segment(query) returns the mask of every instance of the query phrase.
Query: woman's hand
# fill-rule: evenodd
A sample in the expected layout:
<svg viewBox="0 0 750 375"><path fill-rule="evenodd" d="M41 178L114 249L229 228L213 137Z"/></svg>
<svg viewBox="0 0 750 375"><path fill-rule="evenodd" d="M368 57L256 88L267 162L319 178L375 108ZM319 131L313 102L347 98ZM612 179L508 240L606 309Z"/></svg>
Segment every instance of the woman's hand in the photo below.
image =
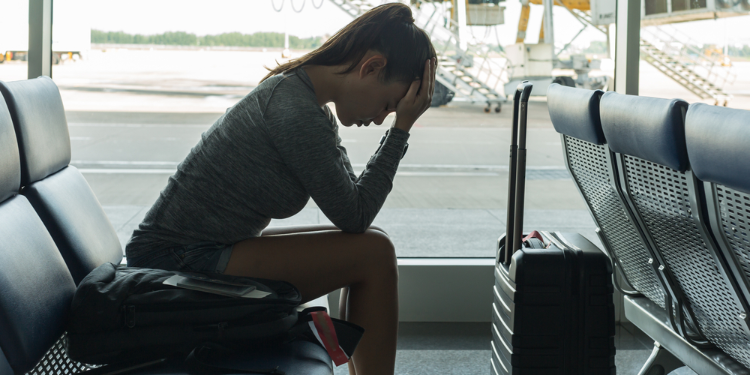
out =
<svg viewBox="0 0 750 375"><path fill-rule="evenodd" d="M426 61L423 78L413 81L404 97L398 103L396 109L396 119L393 126L394 127L408 132L419 117L430 107L434 90L435 74L437 62L436 57Z"/></svg>

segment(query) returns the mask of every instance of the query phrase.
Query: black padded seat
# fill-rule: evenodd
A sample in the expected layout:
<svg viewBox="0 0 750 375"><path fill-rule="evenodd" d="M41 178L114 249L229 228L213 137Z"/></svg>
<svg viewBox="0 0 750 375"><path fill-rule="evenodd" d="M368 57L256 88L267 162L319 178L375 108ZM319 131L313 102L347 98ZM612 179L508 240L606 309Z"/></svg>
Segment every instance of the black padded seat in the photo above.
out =
<svg viewBox="0 0 750 375"><path fill-rule="evenodd" d="M19 193L21 177L20 170L20 158L16 138L11 119L8 109L4 100L0 100L0 177L0 202L4 201Z"/></svg>
<svg viewBox="0 0 750 375"><path fill-rule="evenodd" d="M70 159L70 143L60 96L54 83L48 77L33 80L0 84L0 91L6 99L0 101L0 374L74 374L87 370L88 366L68 359L64 344L64 329L70 303L78 280L103 262L120 263L122 253L116 234L82 175L74 167L68 166ZM329 375L333 373L331 361L325 349L314 343L299 341L282 347L249 351L222 359L217 364L245 369L278 368L290 375ZM187 374L185 370L176 365L128 373ZM75 282L71 272L79 276Z"/></svg>
<svg viewBox="0 0 750 375"><path fill-rule="evenodd" d="M686 319L693 320L704 337L745 366L750 366L750 330L744 315L747 310L747 302L738 292L737 286L709 231L707 217L702 200L702 186L691 170L686 148L684 122L688 104L683 101L621 95L609 91L602 98L600 109L603 130L609 146L615 152L625 197L636 214L650 245L660 257L664 271L671 273L683 297L681 303L687 308L679 310L678 319L682 332L688 341L696 342L686 334Z"/></svg>
<svg viewBox="0 0 750 375"><path fill-rule="evenodd" d="M28 200L24 196L18 195L0 203L0 291L0 347L5 354L10 365L16 373L23 373L32 370L63 333L70 302L75 291L75 285L54 242Z"/></svg>
<svg viewBox="0 0 750 375"><path fill-rule="evenodd" d="M598 228L597 232L608 253L612 256L617 269L621 270L626 281L637 291L664 308L666 300L663 283L657 275L656 264L648 262L653 256L640 231L634 224L633 214L628 210L621 196L614 159L606 145L600 122L599 108L602 91L585 90L553 84L548 89L547 93L549 112L554 128L561 135L566 165Z"/></svg>
<svg viewBox="0 0 750 375"><path fill-rule="evenodd" d="M13 371L4 354L0 348L0 375L14 375Z"/></svg>
<svg viewBox="0 0 750 375"><path fill-rule="evenodd" d="M699 103L690 106L686 118L686 142L689 159L695 175L704 182L705 198L712 231L746 300L750 300L750 111L711 106Z"/></svg>
<svg viewBox="0 0 750 375"><path fill-rule="evenodd" d="M49 349L62 336L71 299L75 290L75 285L66 265L53 240L26 197L19 195L21 172L16 136L11 123L9 114L4 104L0 108L0 206L0 349L4 358L0 363L0 372L4 367L3 362L7 362L14 373L23 373L32 370Z"/></svg>
<svg viewBox="0 0 750 375"><path fill-rule="evenodd" d="M106 262L118 264L122 261L123 252L115 230L108 219L91 189L82 175L75 167L69 166L71 156L70 139L63 105L58 89L52 80L46 76L30 80L0 83L0 89L8 105L16 132L20 150L23 194L27 197L48 229L64 258L77 285L91 270Z"/></svg>
<svg viewBox="0 0 750 375"><path fill-rule="evenodd" d="M333 372L333 364L331 358L323 347L315 343L307 341L294 341L280 348L266 349L261 349L248 354L236 354L222 358L221 361L215 363L231 368L238 368L265 369L278 367L278 369L289 375L295 374L306 375L331 375Z"/></svg>
<svg viewBox="0 0 750 375"><path fill-rule="evenodd" d="M279 348L261 349L250 352L224 355L215 360L207 360L207 363L214 365L232 369L253 369L260 370L277 369L288 375L333 375L333 364L325 349L319 345L308 341L294 341ZM137 374L150 375L181 375L186 373L183 364L167 363L161 365L139 370ZM234 374L229 371L221 374ZM243 374L238 371L238 375Z"/></svg>

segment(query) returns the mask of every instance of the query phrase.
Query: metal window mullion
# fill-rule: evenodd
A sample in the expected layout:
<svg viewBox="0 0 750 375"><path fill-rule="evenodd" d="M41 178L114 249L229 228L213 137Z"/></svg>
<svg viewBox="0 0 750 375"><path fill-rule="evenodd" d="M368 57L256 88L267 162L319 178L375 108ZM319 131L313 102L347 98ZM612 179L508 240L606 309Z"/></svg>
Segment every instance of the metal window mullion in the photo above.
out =
<svg viewBox="0 0 750 375"><path fill-rule="evenodd" d="M639 65L640 53L641 1L637 1L617 0L616 15L615 67L615 91L621 94L635 95L639 95Z"/></svg>
<svg viewBox="0 0 750 375"><path fill-rule="evenodd" d="M31 79L41 76L52 76L52 14L53 0L29 0L29 28L28 63L28 78Z"/></svg>

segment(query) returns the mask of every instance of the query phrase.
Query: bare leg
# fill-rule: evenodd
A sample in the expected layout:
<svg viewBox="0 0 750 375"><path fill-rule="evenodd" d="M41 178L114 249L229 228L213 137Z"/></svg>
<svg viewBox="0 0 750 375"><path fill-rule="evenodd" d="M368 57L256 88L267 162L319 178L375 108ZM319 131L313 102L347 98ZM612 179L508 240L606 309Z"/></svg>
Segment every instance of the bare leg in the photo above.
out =
<svg viewBox="0 0 750 375"><path fill-rule="evenodd" d="M296 226L287 226L267 228L263 230L263 236L273 236L316 231L331 230L337 231L339 229L332 225L298 225ZM348 320L346 309L349 287L341 288L339 310L339 316L341 319ZM349 375L356 375L353 357L348 363ZM387 235L384 230L376 226L372 226L368 229L379 231Z"/></svg>
<svg viewBox="0 0 750 375"><path fill-rule="evenodd" d="M365 333L353 357L356 375L393 374L394 370L398 321L398 299L397 295L398 273L395 251L389 238L381 231L369 230L361 234L349 234L336 230L313 230L297 233L279 233L247 240L236 243L225 273L240 276L248 276L288 281L300 290L304 303L340 288L348 287L346 319L365 328Z"/></svg>
<svg viewBox="0 0 750 375"><path fill-rule="evenodd" d="M267 228L263 230L263 236L269 236L282 235L315 231L330 230L338 230L338 228L332 225L299 225L295 226L286 226ZM346 311L347 299L349 291L348 287L341 288L340 294L339 313L340 319L348 320ZM353 357L347 364L349 372L349 375L356 375ZM379 231L387 235L387 233L382 229L376 226L372 226L368 229Z"/></svg>
<svg viewBox="0 0 750 375"><path fill-rule="evenodd" d="M347 312L348 308L347 307L349 291L349 287L345 287L341 289L340 295L339 310L339 315L340 319L348 320ZM348 362L349 375L356 375L356 371L353 359Z"/></svg>

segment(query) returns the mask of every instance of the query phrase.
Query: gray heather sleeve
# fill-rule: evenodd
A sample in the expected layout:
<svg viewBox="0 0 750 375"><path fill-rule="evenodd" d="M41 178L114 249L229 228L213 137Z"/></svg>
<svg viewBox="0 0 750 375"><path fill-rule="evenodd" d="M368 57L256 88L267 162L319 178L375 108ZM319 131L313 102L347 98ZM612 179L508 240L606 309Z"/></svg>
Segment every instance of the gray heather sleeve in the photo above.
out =
<svg viewBox="0 0 750 375"><path fill-rule="evenodd" d="M337 147L341 154L344 165L350 177L354 182L358 178L353 169L345 147L342 144L342 140L338 133L338 127L337 123L336 118L326 105L326 109L329 119L334 126L334 132L336 133L337 141Z"/></svg>
<svg viewBox="0 0 750 375"><path fill-rule="evenodd" d="M370 226L392 188L392 183L409 134L398 129L392 129L379 151L373 156L360 176L355 179L345 150L340 144L336 125L329 120L327 112L315 105L300 105L293 96L281 95L274 95L267 105L264 117L269 136L281 157L318 206L334 225L346 232L362 233Z"/></svg>

